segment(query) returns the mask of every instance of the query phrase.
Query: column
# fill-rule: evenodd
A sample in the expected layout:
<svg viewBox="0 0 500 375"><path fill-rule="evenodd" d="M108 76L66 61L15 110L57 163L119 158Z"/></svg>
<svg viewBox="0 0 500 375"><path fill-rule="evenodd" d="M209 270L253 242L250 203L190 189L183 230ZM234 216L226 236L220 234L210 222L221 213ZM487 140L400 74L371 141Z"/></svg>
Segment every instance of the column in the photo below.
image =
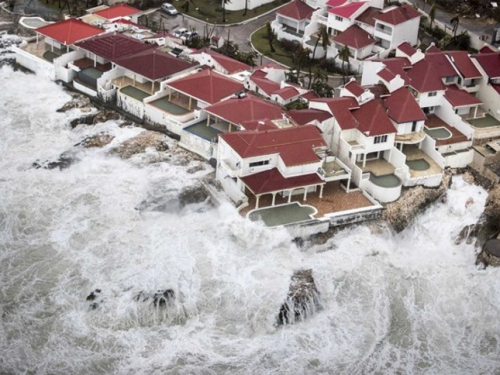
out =
<svg viewBox="0 0 500 375"><path fill-rule="evenodd" d="M275 201L276 193L272 193L272 206L276 205L275 204Z"/></svg>
<svg viewBox="0 0 500 375"><path fill-rule="evenodd" d="M350 185L351 177L349 177L348 180L347 186L347 190L345 191L350 192Z"/></svg>
<svg viewBox="0 0 500 375"><path fill-rule="evenodd" d="M307 188L304 188L303 202L304 201L308 200L307 199Z"/></svg>
<svg viewBox="0 0 500 375"><path fill-rule="evenodd" d="M259 203L260 195L256 195L256 203L255 208L257 209L259 207Z"/></svg>
<svg viewBox="0 0 500 375"><path fill-rule="evenodd" d="M319 198L322 199L323 197L323 190L325 185L323 184L321 185L320 186L320 191Z"/></svg>
<svg viewBox="0 0 500 375"><path fill-rule="evenodd" d="M477 116L477 114L478 108L479 106L476 106L475 109L474 114L474 118L478 117Z"/></svg>
<svg viewBox="0 0 500 375"><path fill-rule="evenodd" d="M188 109L191 110L192 102L192 97L190 96L189 98Z"/></svg>
<svg viewBox="0 0 500 375"><path fill-rule="evenodd" d="M288 202L289 203L291 203L293 189L289 191Z"/></svg>
<svg viewBox="0 0 500 375"><path fill-rule="evenodd" d="M366 164L366 158L367 154L365 153L366 154L362 154L364 155L363 162L363 168L365 168Z"/></svg>

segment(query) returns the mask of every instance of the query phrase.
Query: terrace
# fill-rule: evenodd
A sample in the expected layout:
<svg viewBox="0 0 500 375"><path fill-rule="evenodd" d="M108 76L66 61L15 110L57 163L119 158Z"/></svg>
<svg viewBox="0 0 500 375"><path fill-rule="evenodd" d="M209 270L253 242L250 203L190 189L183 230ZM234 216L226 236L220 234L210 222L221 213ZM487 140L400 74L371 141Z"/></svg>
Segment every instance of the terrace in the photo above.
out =
<svg viewBox="0 0 500 375"><path fill-rule="evenodd" d="M207 126L207 121L203 120L193 125L187 126L184 130L201 138L205 140L213 142L217 142L218 136L221 132L220 130L216 129L211 126Z"/></svg>
<svg viewBox="0 0 500 375"><path fill-rule="evenodd" d="M318 212L311 214L312 218L318 219L323 217L327 214L335 213L362 208L370 207L374 205L360 190L356 191L346 192L339 181L326 183L324 187L322 198L319 197L319 192L309 192L306 200L303 199L303 194L292 195L290 202L295 202L312 207ZM246 216L248 213L256 208L256 199L254 195L247 190L248 201L249 205L240 211L241 215ZM258 208L273 207L273 197L271 193L260 196ZM277 206L289 203L289 197L276 193L274 205Z"/></svg>
<svg viewBox="0 0 500 375"><path fill-rule="evenodd" d="M65 53L64 51L54 48L50 46L45 43L44 38L43 38L34 43L28 43L26 46L22 47L23 50L37 57L45 60L52 63L54 59L60 56Z"/></svg>
<svg viewBox="0 0 500 375"><path fill-rule="evenodd" d="M435 115L429 115L425 123L424 131L431 137L436 140L436 146L441 146L463 142L467 142L468 138L463 134L455 128L451 126Z"/></svg>
<svg viewBox="0 0 500 375"><path fill-rule="evenodd" d="M140 98L145 94L147 94L146 97L150 96L160 89L160 82L152 82L142 83L138 81L127 76L122 76L111 81L112 85L120 89L127 87L132 87L136 90L130 89L127 90L131 95L128 94L121 89L121 92L132 97L137 100L144 100Z"/></svg>
<svg viewBox="0 0 500 375"><path fill-rule="evenodd" d="M430 176L440 174L444 171L431 157L421 150L419 149L417 145L406 145L402 151L406 157L406 163L409 168L411 178Z"/></svg>
<svg viewBox="0 0 500 375"><path fill-rule="evenodd" d="M365 173L369 173L376 176L382 176L387 175L394 174L395 170L395 167L385 159L381 158L382 159L371 160L367 160L365 165L363 168L363 162L357 162L356 165Z"/></svg>
<svg viewBox="0 0 500 375"><path fill-rule="evenodd" d="M102 75L104 73L112 69L111 63L103 64L97 63L92 60L87 58L82 59L76 60L68 64L68 67L73 69L77 71L76 81L95 90L97 86L97 81Z"/></svg>

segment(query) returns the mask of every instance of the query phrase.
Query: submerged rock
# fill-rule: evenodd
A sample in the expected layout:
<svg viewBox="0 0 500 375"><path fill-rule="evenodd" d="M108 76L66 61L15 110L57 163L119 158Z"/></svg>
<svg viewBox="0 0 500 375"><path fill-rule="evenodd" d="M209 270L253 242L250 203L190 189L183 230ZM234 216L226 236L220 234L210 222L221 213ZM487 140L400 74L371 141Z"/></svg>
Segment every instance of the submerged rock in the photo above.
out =
<svg viewBox="0 0 500 375"><path fill-rule="evenodd" d="M137 154L142 153L148 148L153 148L157 151L167 151L169 148L165 135L158 133L150 131L144 131L138 135L124 142L117 147L111 150L111 153L119 156L123 159L127 159Z"/></svg>
<svg viewBox="0 0 500 375"><path fill-rule="evenodd" d="M92 106L89 98L86 96L82 94L74 93L69 93L72 97L70 101L69 101L56 111L59 112L66 112L72 109L77 108L83 108Z"/></svg>
<svg viewBox="0 0 500 375"><path fill-rule="evenodd" d="M206 201L209 196L207 191L202 184L198 184L186 187L185 187L180 191L178 198L181 206L185 206L189 204L200 203Z"/></svg>
<svg viewBox="0 0 500 375"><path fill-rule="evenodd" d="M109 134L103 133L100 133L93 135L86 138L82 141L74 145L77 146L81 146L85 148L101 148L105 146L111 142L115 137Z"/></svg>
<svg viewBox="0 0 500 375"><path fill-rule="evenodd" d="M471 244L473 240L473 238L477 236L477 231L478 233L479 227L475 224L470 224L472 225L467 225L464 227L462 229L456 237L455 240L455 244L457 245L461 243L462 243L465 239L467 244Z"/></svg>
<svg viewBox="0 0 500 375"><path fill-rule="evenodd" d="M40 169L40 168L52 170L53 169L58 168L61 170L65 169L69 167L77 160L71 152L68 151L61 154L57 159L52 161L48 160L41 162L37 160L32 165L33 168Z"/></svg>
<svg viewBox="0 0 500 375"><path fill-rule="evenodd" d="M295 272L292 277L290 287L285 301L282 305L279 312L277 320L278 324L281 325L292 324L296 322L299 322L311 316L321 307L320 300L320 294L316 287L314 279L312 275L312 270L300 270Z"/></svg>
<svg viewBox="0 0 500 375"><path fill-rule="evenodd" d="M478 255L476 260L476 264L482 264L485 266L489 266L500 267L500 239L489 239L484 245L482 251Z"/></svg>
<svg viewBox="0 0 500 375"><path fill-rule="evenodd" d="M159 290L154 293L147 293L141 290L133 299L138 302L148 302L151 298L154 307L165 307L175 299L175 292L171 289L167 289L163 290Z"/></svg>
<svg viewBox="0 0 500 375"><path fill-rule="evenodd" d="M108 110L102 110L96 114L93 118L93 120L92 124L102 123L111 120L120 120L120 114L116 112Z"/></svg>
<svg viewBox="0 0 500 375"><path fill-rule="evenodd" d="M387 205L381 217L394 228L396 232L400 232L406 228L421 211L444 195L451 184L452 180L452 176L451 171L446 170L443 175L442 183L437 188L426 188L422 186L413 187L406 190L398 200Z"/></svg>

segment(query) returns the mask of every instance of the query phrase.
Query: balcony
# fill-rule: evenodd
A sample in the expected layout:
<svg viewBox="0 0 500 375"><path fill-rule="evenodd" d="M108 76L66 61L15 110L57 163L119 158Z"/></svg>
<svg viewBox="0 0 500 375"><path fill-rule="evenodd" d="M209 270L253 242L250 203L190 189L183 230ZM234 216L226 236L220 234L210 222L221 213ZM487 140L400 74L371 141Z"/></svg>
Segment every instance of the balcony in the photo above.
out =
<svg viewBox="0 0 500 375"><path fill-rule="evenodd" d="M425 133L423 130L419 132L414 132L407 134L396 135L395 140L396 143L410 144L414 144L419 143L425 138Z"/></svg>
<svg viewBox="0 0 500 375"><path fill-rule="evenodd" d="M318 173L323 180L328 182L331 181L335 181L350 178L351 174L351 170L343 163L335 157L327 157L323 163L322 167L318 168Z"/></svg>
<svg viewBox="0 0 500 375"><path fill-rule="evenodd" d="M230 177L237 177L239 173L238 173L240 169L240 166L232 160L226 158L221 160L221 165Z"/></svg>

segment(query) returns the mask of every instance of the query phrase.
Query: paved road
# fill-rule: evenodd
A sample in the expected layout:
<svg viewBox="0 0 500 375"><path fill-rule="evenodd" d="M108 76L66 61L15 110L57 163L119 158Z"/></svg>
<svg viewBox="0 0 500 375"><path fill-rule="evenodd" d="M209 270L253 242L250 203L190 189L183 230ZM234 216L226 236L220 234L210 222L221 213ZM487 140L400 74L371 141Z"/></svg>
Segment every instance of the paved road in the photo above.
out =
<svg viewBox="0 0 500 375"><path fill-rule="evenodd" d="M252 32L263 26L269 21L274 20L276 11L273 11L257 19L241 25L219 25L215 26L211 25L207 25L203 22L183 15L170 16L158 11L152 15L152 19L158 23L163 28L170 31L175 31L175 29L180 28L194 29L201 35L206 34L208 29L208 34L217 35L230 40L239 46L240 50L247 52L251 51L251 48L249 44L249 39Z"/></svg>

